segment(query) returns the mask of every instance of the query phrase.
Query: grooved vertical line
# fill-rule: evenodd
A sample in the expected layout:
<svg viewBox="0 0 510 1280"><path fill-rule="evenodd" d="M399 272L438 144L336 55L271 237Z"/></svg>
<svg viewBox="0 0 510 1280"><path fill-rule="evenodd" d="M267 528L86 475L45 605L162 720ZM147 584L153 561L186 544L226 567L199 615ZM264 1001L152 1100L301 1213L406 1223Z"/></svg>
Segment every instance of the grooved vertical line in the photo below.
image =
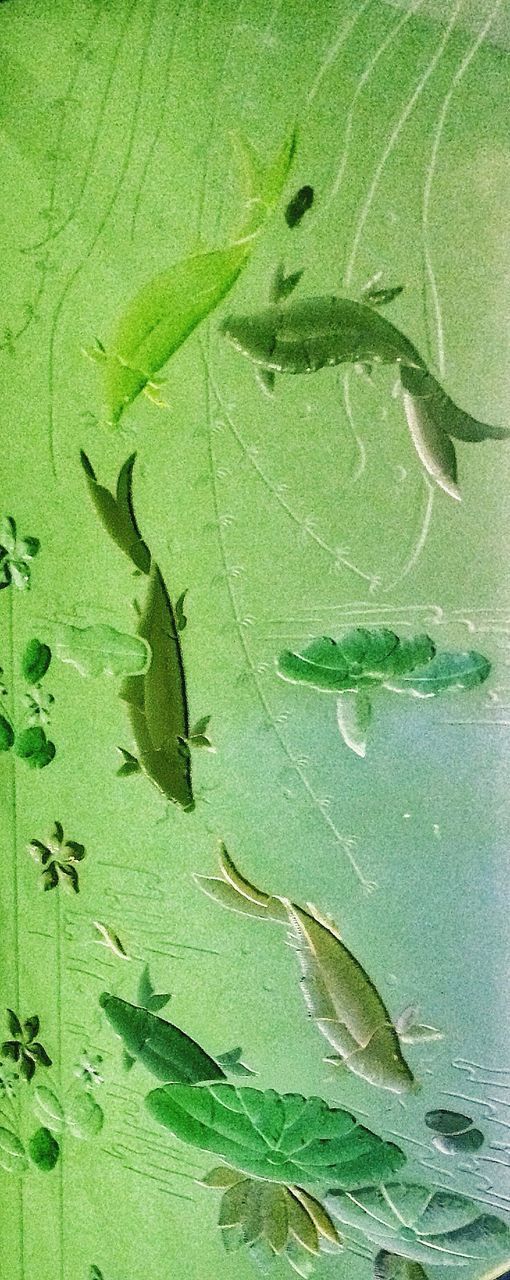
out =
<svg viewBox="0 0 510 1280"><path fill-rule="evenodd" d="M11 753L11 802L12 824L12 858L13 916L15 967L15 989L16 1011L19 1015L21 1000L19 929L19 884L17 858L17 793L15 756ZM15 632L13 586L7 587L8 599L8 639L10 670L10 710L12 722L14 723L15 707L15 683L14 636ZM23 1181L20 1177L18 1199L20 1276L24 1280L24 1204ZM19 1129L21 1127L21 1101L18 1094L17 1116Z"/></svg>
<svg viewBox="0 0 510 1280"><path fill-rule="evenodd" d="M63 925L60 886L57 886L56 893L56 978L57 1000L57 1059L58 1065L57 1072L60 1096L62 1096L63 1074L63 1032L62 999L62 926ZM58 1164L59 1178L58 1187L59 1209L59 1247L60 1251L59 1268L59 1280L66 1280L64 1262L64 1144L62 1143Z"/></svg>

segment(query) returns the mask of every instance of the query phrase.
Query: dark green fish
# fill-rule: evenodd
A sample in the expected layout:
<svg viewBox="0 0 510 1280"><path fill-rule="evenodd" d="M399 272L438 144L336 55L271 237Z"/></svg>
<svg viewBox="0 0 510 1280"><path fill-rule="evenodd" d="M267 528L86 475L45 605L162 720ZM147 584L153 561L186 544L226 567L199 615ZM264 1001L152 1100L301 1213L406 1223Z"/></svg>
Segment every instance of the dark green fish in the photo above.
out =
<svg viewBox="0 0 510 1280"><path fill-rule="evenodd" d="M426 471L443 490L456 499L461 498L457 482L457 464L453 438L469 442L508 438L510 430L478 421L456 406L428 369L417 349L403 333L370 305L332 295L290 301L287 305L273 305L254 315L228 317L222 325L222 331L233 346L261 369L275 373L299 374L312 373L326 367L349 363L356 365L396 364L400 372L406 416L414 446Z"/></svg>

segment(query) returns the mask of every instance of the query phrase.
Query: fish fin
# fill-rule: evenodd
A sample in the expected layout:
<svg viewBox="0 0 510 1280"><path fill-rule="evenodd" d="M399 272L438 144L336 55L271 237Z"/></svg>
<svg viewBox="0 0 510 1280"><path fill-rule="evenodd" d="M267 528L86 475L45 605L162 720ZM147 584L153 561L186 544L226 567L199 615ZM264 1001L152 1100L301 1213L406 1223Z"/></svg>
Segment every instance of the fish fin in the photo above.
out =
<svg viewBox="0 0 510 1280"><path fill-rule="evenodd" d="M428 410L425 398L414 396L406 390L404 382L403 402L407 420L412 440L419 458L428 475L451 497L459 501L461 496L457 481L457 465L455 449L449 436L437 426Z"/></svg>
<svg viewBox="0 0 510 1280"><path fill-rule="evenodd" d="M419 1014L419 1009L417 1005L411 1004L406 1007L395 1021L395 1029L399 1035L399 1036L405 1033L410 1026L415 1022Z"/></svg>
<svg viewBox="0 0 510 1280"><path fill-rule="evenodd" d="M220 1055L216 1055L216 1059L217 1063L232 1074L248 1076L255 1076L257 1073L247 1066L242 1060L242 1050L240 1046L237 1046L233 1049Z"/></svg>
<svg viewBox="0 0 510 1280"><path fill-rule="evenodd" d="M414 1044L432 1042L444 1039L444 1033L438 1029L425 1024L412 1024L404 1031L399 1033L399 1038L402 1043L411 1045Z"/></svg>

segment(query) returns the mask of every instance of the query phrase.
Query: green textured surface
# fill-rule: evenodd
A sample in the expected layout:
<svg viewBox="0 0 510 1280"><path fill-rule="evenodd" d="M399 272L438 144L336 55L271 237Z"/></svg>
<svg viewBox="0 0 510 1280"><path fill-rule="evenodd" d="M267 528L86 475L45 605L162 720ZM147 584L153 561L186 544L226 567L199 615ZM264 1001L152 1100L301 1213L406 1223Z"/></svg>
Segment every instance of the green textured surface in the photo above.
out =
<svg viewBox="0 0 510 1280"><path fill-rule="evenodd" d="M0 1272L11 1280L88 1280L93 1263L107 1280L247 1280L256 1273L248 1256L224 1254L217 1225L218 1198L192 1180L213 1162L157 1130L142 1103L154 1080L138 1066L124 1074L122 1051L97 1002L104 988L131 1001L146 961L157 991L172 992L169 1016L215 1058L239 1043L260 1088L317 1095L354 1111L377 1133L404 1146L414 1177L480 1198L504 1218L510 1199L508 1140L510 1064L507 808L510 603L507 524L510 445L457 445L463 503L430 491L410 441L401 405L390 396L395 372L380 372L373 387L350 371L277 381L274 402L260 393L250 368L218 334L221 314L263 309L276 263L305 271L298 293L358 292L374 273L405 289L386 313L428 356L454 400L482 420L509 426L508 344L509 10L507 0L443 0L441 22L428 4L389 6L378 0L103 0L8 0L0 6L0 209L4 248L0 259L1 506L41 542L29 593L0 592L0 660L6 685L20 703L22 652L34 635L54 649L58 624L107 625L133 635L144 584L101 527L86 489L78 452L84 448L102 484L112 485L133 449L136 518L174 600L188 587L183 647L191 722L208 713L215 751L193 754L195 812L170 807L144 777L117 778L118 744L134 752L128 716L113 679L88 680L54 659L44 683L55 696L50 729L57 757L45 770L0 755L0 870L2 1001L25 1017L38 1012L53 1083L69 1084L83 1051L102 1055L104 1129L89 1143L65 1134L55 1170L1 1177ZM277 929L222 911L195 888L191 873L213 875L219 836L254 884L326 911L376 984L393 1018L412 1003L445 1039L406 1050L422 1089L403 1104L323 1065L324 1042L304 1015L293 962ZM297 118L301 127L297 155L284 197L228 302L189 338L165 369L167 410L138 398L115 433L101 429L101 372L81 351L108 338L139 286L186 254L225 243L240 212L228 132L240 129L267 159ZM487 686L423 703L388 697L364 762L343 747L328 699L277 680L274 656L355 624L429 633L440 649L480 649L493 663ZM40 892L40 871L25 850L31 838L47 841L55 819L86 848L77 896ZM487 1139L475 1157L440 1156L424 1123L425 1112L441 1106L468 1112ZM324 1280L370 1280L371 1259L350 1254L320 1260ZM315 205L292 232L284 224L284 203L306 182L315 188ZM97 919L120 936L130 962L98 946ZM477 38L494 10L498 43ZM24 1102L25 1139L41 1124ZM350 863L352 856L376 891L366 894ZM486 1262L463 1271L470 1279L489 1273Z"/></svg>

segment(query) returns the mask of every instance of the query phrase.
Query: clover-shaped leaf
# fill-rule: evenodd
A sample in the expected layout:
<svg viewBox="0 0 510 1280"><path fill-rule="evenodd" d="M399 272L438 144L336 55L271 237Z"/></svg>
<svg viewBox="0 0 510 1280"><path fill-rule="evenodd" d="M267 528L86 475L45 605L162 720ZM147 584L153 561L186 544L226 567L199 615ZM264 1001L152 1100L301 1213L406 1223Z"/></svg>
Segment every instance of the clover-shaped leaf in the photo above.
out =
<svg viewBox="0 0 510 1280"><path fill-rule="evenodd" d="M40 541L34 537L18 537L16 523L13 517L8 517L3 520L0 530L0 589L8 587L11 583L20 590L29 589L31 577L31 562L37 554L40 548Z"/></svg>
<svg viewBox="0 0 510 1280"><path fill-rule="evenodd" d="M48 739L44 730L40 724L32 724L15 736L14 751L17 756L25 761L31 768L44 768L52 761L56 753L55 744Z"/></svg>
<svg viewBox="0 0 510 1280"><path fill-rule="evenodd" d="M85 847L80 843L73 840L65 840L63 827L60 822L56 821L50 838L46 844L34 837L28 847L28 851L36 863L42 867L42 883L44 891L48 891L58 886L60 881L75 892L79 893L79 879L77 865L83 860L86 855Z"/></svg>
<svg viewBox="0 0 510 1280"><path fill-rule="evenodd" d="M11 1008L7 1010L10 1039L4 1041L0 1047L0 1054L16 1064L20 1073L28 1082L32 1079L39 1065L47 1067L52 1066L52 1061L41 1042L37 1040L40 1024L37 1015L27 1018L23 1024L19 1017Z"/></svg>

